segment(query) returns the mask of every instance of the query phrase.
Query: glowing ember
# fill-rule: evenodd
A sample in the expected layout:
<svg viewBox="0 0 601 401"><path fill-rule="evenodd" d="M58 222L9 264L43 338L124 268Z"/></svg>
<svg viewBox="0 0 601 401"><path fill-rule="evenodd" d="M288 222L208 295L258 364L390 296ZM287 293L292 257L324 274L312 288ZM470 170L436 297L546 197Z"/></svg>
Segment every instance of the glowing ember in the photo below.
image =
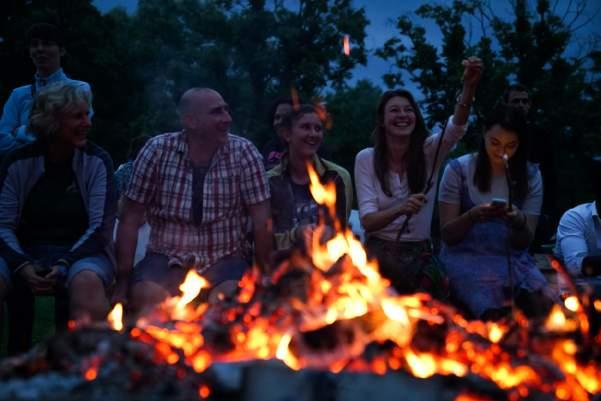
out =
<svg viewBox="0 0 601 401"><path fill-rule="evenodd" d="M564 304L567 309L573 312L577 312L579 308L579 302L576 296L569 296L564 300Z"/></svg>
<svg viewBox="0 0 601 401"><path fill-rule="evenodd" d="M96 379L97 377L97 373L98 373L97 369L92 367L92 368L87 369L84 374L84 378L88 381L92 381Z"/></svg>
<svg viewBox="0 0 601 401"><path fill-rule="evenodd" d="M456 397L454 401L491 401L491 399L490 398L472 394L467 393L463 394L463 393Z"/></svg>
<svg viewBox="0 0 601 401"><path fill-rule="evenodd" d="M84 368L83 369L83 376L86 381L92 381L96 379L98 375L101 360L99 356L95 355L86 359L83 364Z"/></svg>
<svg viewBox="0 0 601 401"><path fill-rule="evenodd" d="M211 393L211 392L210 388L206 385L201 385L199 389L198 393L201 399L205 399L209 397Z"/></svg>

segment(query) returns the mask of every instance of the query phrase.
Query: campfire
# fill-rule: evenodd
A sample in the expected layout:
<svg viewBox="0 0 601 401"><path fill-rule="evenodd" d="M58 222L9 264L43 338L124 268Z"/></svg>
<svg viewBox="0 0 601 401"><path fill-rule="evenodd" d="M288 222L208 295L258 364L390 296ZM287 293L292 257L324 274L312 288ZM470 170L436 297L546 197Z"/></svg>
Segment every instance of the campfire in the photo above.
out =
<svg viewBox="0 0 601 401"><path fill-rule="evenodd" d="M125 378L127 391L158 379L174 382L190 391L170 399L212 398L215 382L211 367L221 365L247 365L267 361L280 361L278 369L291 378L305 371L321 371L329 374L410 378L425 383L444 377L452 378L452 390L436 398L460 401L548 399L571 400L590 400L601 391L600 357L601 337L597 330L601 301L573 295L554 307L546 320L530 321L517 310L504 322L469 321L452 307L435 300L425 293L399 297L379 274L376 260L368 260L365 250L349 229L341 227L335 218L335 187L321 185L315 172L310 168L311 192L315 200L329 210L322 220L334 220L334 233L321 224L303 249L294 249L283 258L269 279L265 279L255 267L242 278L237 294L220 294L218 303L198 302L200 292L210 290L208 282L191 270L180 288L182 295L167 300L154 311L131 326L124 325L122 306L118 304L108 316L108 327L104 329L72 326L72 330L27 355L0 363L0 378L34 377L41 372L52 371L73 374L92 386L119 366L128 372Z"/></svg>

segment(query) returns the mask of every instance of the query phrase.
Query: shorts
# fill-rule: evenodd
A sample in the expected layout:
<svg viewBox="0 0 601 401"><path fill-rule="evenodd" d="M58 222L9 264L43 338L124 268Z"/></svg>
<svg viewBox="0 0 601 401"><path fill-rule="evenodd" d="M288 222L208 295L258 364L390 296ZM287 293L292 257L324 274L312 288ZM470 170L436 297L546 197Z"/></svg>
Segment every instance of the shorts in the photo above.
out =
<svg viewBox="0 0 601 401"><path fill-rule="evenodd" d="M149 252L134 268L130 280L130 285L145 281L149 281L158 284L166 290L172 295L177 295L180 293L179 288L189 270L179 265L168 265L169 260L168 256L160 253ZM221 259L203 273L203 277L209 281L213 287L225 281L234 280L239 281L249 266L242 256L236 255L229 255Z"/></svg>
<svg viewBox="0 0 601 401"><path fill-rule="evenodd" d="M105 254L100 253L77 260L69 268L61 267L61 277L65 288L68 288L75 275L82 271L92 271L100 278L106 288L110 287L114 282L115 278L115 266ZM27 254L37 262L44 266L48 266L52 261L69 251L70 247L50 245L37 245L24 249ZM13 275L4 259L0 257L0 278L6 283L7 287L12 286L12 277Z"/></svg>

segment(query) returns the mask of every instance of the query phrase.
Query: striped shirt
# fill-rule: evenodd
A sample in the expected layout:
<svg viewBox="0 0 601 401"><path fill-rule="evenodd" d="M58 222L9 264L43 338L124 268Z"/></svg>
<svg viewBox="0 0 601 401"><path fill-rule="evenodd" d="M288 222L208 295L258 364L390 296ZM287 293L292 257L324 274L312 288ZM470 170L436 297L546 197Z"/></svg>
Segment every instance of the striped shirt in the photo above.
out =
<svg viewBox="0 0 601 401"><path fill-rule="evenodd" d="M190 265L194 263L200 271L211 266L223 257L242 252L246 235L247 207L269 199L270 193L261 155L251 142L243 138L230 134L226 142L217 149L210 163L203 186L201 221L196 223L194 218L193 187L194 167L188 155L188 146L183 132L163 134L153 138L143 148L135 161L129 187L126 192L127 198L145 205L148 221L152 229L148 251L167 255L170 259L169 264Z"/></svg>

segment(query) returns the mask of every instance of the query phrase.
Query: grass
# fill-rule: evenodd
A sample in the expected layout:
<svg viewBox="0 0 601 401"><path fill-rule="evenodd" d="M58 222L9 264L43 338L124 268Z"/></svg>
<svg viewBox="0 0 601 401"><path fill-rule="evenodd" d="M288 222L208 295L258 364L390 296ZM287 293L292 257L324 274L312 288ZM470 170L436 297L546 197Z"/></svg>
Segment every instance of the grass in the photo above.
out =
<svg viewBox="0 0 601 401"><path fill-rule="evenodd" d="M54 296L39 296L35 298L35 311L33 332L32 336L34 345L47 339L52 336L55 332L54 303ZM0 347L0 357L6 357L7 335L7 313L4 313L4 319Z"/></svg>

